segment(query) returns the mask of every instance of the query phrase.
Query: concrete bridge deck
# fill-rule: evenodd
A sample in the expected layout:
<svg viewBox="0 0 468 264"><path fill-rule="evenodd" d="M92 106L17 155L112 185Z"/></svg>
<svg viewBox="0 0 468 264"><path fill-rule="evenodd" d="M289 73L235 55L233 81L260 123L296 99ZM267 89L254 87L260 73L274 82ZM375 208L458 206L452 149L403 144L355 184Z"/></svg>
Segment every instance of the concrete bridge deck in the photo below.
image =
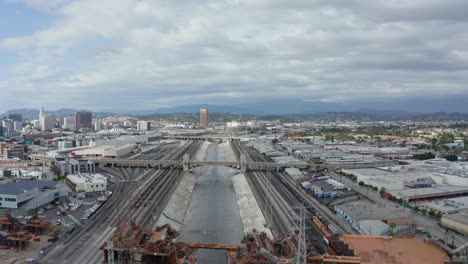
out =
<svg viewBox="0 0 468 264"><path fill-rule="evenodd" d="M180 166L187 170L195 167L204 166L225 166L229 167L238 168L244 171L249 169L254 170L261 170L276 169L288 167L301 168L305 168L309 165L305 162L297 163L282 163L264 162L260 162L216 161L193 161L185 159L181 160L137 160L115 159L94 159L90 160L97 165L95 166L115 167L145 167L150 168L161 167L166 165L173 166Z"/></svg>

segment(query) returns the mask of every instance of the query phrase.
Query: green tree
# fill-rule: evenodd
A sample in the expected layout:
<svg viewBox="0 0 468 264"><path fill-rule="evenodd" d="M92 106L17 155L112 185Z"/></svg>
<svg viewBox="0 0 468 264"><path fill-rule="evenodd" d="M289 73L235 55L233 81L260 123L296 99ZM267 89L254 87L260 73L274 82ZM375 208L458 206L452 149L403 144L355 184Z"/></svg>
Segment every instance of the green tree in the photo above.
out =
<svg viewBox="0 0 468 264"><path fill-rule="evenodd" d="M422 160L434 159L435 158L435 154L434 154L430 152L426 152L428 153L420 154L414 154L412 157L413 159Z"/></svg>
<svg viewBox="0 0 468 264"><path fill-rule="evenodd" d="M271 141L272 144L276 144L280 141L276 138L275 138Z"/></svg>
<svg viewBox="0 0 468 264"><path fill-rule="evenodd" d="M449 154L445 156L445 159L449 161L453 162L458 160L458 156L454 154Z"/></svg>
<svg viewBox="0 0 468 264"><path fill-rule="evenodd" d="M439 219L443 216L442 215L440 211L438 211L435 216L437 216L435 217Z"/></svg>
<svg viewBox="0 0 468 264"><path fill-rule="evenodd" d="M421 213L425 215L427 213L427 209L424 209L424 208L420 210Z"/></svg>
<svg viewBox="0 0 468 264"><path fill-rule="evenodd" d="M381 187L380 192L381 193L385 193L386 189L383 187Z"/></svg>
<svg viewBox="0 0 468 264"><path fill-rule="evenodd" d="M428 213L429 216L433 217L437 214L432 210L430 210Z"/></svg>
<svg viewBox="0 0 468 264"><path fill-rule="evenodd" d="M358 184L360 185L358 186L363 186L364 184L363 180L362 182L361 180Z"/></svg>
<svg viewBox="0 0 468 264"><path fill-rule="evenodd" d="M397 225L394 223L390 223L389 227L390 225L392 236L394 232L394 229Z"/></svg>

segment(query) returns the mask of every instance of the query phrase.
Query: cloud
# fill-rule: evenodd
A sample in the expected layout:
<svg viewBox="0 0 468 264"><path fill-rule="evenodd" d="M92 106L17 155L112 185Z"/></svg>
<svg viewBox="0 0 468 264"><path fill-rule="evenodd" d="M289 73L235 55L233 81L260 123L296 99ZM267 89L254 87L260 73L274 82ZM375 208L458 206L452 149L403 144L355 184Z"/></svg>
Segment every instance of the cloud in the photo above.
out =
<svg viewBox="0 0 468 264"><path fill-rule="evenodd" d="M234 103L272 98L316 98L323 101L336 101L392 97L457 95L468 93L467 18L468 4L464 1L449 0L445 1L428 0L400 1L367 0L363 1L311 0L193 0L189 1L109 0L43 1L21 0L25 5L50 12L56 20L50 27L26 36L0 39L0 49L16 53L21 60L9 66L9 76L1 90L24 98L32 91L39 96L33 103L18 99L7 103L6 107L50 105L50 107L70 107L111 110L115 108L136 109L149 109L191 103Z"/></svg>

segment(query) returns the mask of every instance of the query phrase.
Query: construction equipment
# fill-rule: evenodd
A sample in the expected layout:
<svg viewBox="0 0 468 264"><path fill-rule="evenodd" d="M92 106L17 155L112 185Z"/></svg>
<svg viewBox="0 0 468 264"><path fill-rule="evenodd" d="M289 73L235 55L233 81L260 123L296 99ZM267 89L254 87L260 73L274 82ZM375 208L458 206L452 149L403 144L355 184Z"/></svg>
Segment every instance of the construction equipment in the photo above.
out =
<svg viewBox="0 0 468 264"><path fill-rule="evenodd" d="M49 235L48 242L52 242L56 241L59 237L58 235L59 233L59 229L53 226L49 225L49 227L51 230L51 234Z"/></svg>

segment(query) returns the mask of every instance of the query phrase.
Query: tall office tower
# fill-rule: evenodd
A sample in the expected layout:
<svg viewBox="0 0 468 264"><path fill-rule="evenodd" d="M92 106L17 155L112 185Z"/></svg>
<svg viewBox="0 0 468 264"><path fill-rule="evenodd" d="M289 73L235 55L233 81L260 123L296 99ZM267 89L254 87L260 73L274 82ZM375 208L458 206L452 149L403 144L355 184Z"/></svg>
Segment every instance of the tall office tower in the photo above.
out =
<svg viewBox="0 0 468 264"><path fill-rule="evenodd" d="M5 128L9 131L15 130L14 129L14 121L10 119L4 119L3 121L2 119L2 124L4 128Z"/></svg>
<svg viewBox="0 0 468 264"><path fill-rule="evenodd" d="M40 110L39 115L39 119L40 121L41 117L45 116L45 111L43 106Z"/></svg>
<svg viewBox="0 0 468 264"><path fill-rule="evenodd" d="M79 131L88 132L93 130L92 119L92 113L90 112L77 112L75 115L75 130Z"/></svg>
<svg viewBox="0 0 468 264"><path fill-rule="evenodd" d="M151 126L149 121L138 121L137 124L137 130L140 131L147 131L151 130Z"/></svg>
<svg viewBox="0 0 468 264"><path fill-rule="evenodd" d="M1 121L0 123L0 137L4 136L3 135L3 126Z"/></svg>
<svg viewBox="0 0 468 264"><path fill-rule="evenodd" d="M13 126L14 130L17 132L21 132L22 130L22 122L18 121L14 121Z"/></svg>
<svg viewBox="0 0 468 264"><path fill-rule="evenodd" d="M207 128L209 124L208 119L209 121L209 113L207 109L200 109L200 126L203 127Z"/></svg>
<svg viewBox="0 0 468 264"><path fill-rule="evenodd" d="M101 127L102 123L98 121L94 124L94 130L96 131L100 131L101 129Z"/></svg>
<svg viewBox="0 0 468 264"><path fill-rule="evenodd" d="M55 116L51 115L47 115L43 114L45 115L40 116L40 122L42 131L46 131L51 129L55 127L56 123L56 120Z"/></svg>
<svg viewBox="0 0 468 264"><path fill-rule="evenodd" d="M12 120L21 122L22 120L22 115L20 114L9 114L8 118Z"/></svg>
<svg viewBox="0 0 468 264"><path fill-rule="evenodd" d="M65 117L64 119L63 128L66 129L75 130L75 117Z"/></svg>

